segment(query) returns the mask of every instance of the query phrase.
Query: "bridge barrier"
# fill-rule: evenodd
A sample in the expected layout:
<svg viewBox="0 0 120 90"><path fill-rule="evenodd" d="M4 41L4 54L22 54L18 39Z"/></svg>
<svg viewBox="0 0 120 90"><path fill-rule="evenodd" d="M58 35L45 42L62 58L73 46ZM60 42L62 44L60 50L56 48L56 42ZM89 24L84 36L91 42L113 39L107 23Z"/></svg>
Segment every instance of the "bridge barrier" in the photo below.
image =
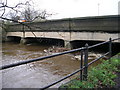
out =
<svg viewBox="0 0 120 90"><path fill-rule="evenodd" d="M79 69L68 75L62 78L61 79L54 82L53 83L42 88L40 89L42 90L46 89L64 80L74 75L79 72L80 72L80 78L81 82L83 80L87 80L87 76L88 76L87 74L88 70L88 66L89 66L95 62L108 55L109 56L109 60L112 56L112 41L119 40L120 40L120 38L112 39L110 38L109 40L104 42L100 43L90 46L89 47L87 43L85 46L85 47L80 48L67 51L59 53L53 55L45 56L35 59L27 60L16 63L11 64L2 66L1 65L0 70L2 70L10 68L21 65L37 61L40 61L45 59L54 57L70 53L78 51L82 52L81 53L81 58L80 65L80 69ZM99 57L88 63L88 53L89 49L102 45L108 43L109 45L109 51L103 55ZM83 55L84 57L84 66L83 63Z"/></svg>
<svg viewBox="0 0 120 90"><path fill-rule="evenodd" d="M24 23L15 24L9 25L9 29L6 31L11 32L22 32L24 31L23 28L24 27L26 33L27 32L31 32L32 29L32 32L81 32L85 31L90 32L103 32L116 33L120 32L118 29L119 28L118 21L118 20L120 17L119 15L109 15L107 16L99 16L87 17L71 18L62 19L54 20L50 20L38 22Z"/></svg>

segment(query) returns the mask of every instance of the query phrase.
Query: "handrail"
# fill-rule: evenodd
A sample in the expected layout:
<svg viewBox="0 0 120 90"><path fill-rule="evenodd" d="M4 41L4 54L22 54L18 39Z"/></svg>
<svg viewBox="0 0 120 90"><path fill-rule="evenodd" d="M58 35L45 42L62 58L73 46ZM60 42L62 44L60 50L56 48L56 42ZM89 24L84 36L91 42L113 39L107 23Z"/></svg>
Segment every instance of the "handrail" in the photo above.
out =
<svg viewBox="0 0 120 90"><path fill-rule="evenodd" d="M85 50L85 47L83 47L81 48L75 49L63 52L52 55L44 56L39 58L28 60L23 61L11 64L2 66L1 65L0 70L1 70L13 67L25 64L37 61L40 61L48 58L52 58L53 57L62 55L74 52L78 51ZM101 45L109 42L110 41L106 41L104 42L90 46L89 45L88 49ZM120 39L120 38L116 38L118 39L113 39L112 41Z"/></svg>
<svg viewBox="0 0 120 90"><path fill-rule="evenodd" d="M38 58L29 60L23 61L16 63L11 64L2 66L1 68L0 66L0 70L1 70L13 67L25 64L37 61L39 61L50 58L57 56L63 55L66 54L73 52L80 51L80 50L84 50L86 48L77 48L79 49L75 49L63 52L52 55L45 56Z"/></svg>
<svg viewBox="0 0 120 90"><path fill-rule="evenodd" d="M111 41L119 40L120 38L114 38L116 39L112 39Z"/></svg>
<svg viewBox="0 0 120 90"><path fill-rule="evenodd" d="M106 43L109 43L110 41L111 40L100 43L93 45L88 47L88 49L98 46L102 45ZM119 40L120 38L114 38L116 39L112 39L111 41Z"/></svg>
<svg viewBox="0 0 120 90"><path fill-rule="evenodd" d="M109 41L107 41L100 43L90 46L86 45L86 47L84 47L80 48L67 51L59 53L53 55L45 56L38 58L29 60L23 61L16 63L11 64L2 66L1 68L0 66L0 70L2 70L13 67L25 64L37 61L39 61L50 58L57 56L58 56L70 53L78 51L87 50L91 48L93 48L104 44L109 43L109 48L110 50L106 53L100 57L99 57L96 59L95 59L89 63L87 63L87 64L83 66L79 69L68 75L55 82L53 82L53 83L42 88L41 89L43 90L48 88L66 79L83 70L86 70L87 72L87 67L93 63L107 55L112 55L111 54L111 45L112 41L119 40L120 38L111 39L110 37ZM88 50L87 53L86 54L88 54ZM85 59L84 62L85 64ZM86 55L85 56L86 59ZM108 56L110 57L112 56ZM88 58L88 55L87 56Z"/></svg>
<svg viewBox="0 0 120 90"><path fill-rule="evenodd" d="M40 89L42 90L46 89L62 81L70 77L79 72L85 68L85 66L83 66L83 67L68 75L53 83L49 85L42 88ZM88 62L88 66L100 59L109 54L109 52L106 53L102 56L97 59L94 60L89 63Z"/></svg>

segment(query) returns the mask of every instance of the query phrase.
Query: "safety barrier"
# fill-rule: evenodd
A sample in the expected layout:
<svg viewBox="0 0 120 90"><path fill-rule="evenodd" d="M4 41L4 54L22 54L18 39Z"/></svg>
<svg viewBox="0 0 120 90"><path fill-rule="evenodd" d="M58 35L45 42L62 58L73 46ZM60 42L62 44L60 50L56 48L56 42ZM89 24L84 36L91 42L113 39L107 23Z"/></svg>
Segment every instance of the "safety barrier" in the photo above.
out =
<svg viewBox="0 0 120 90"><path fill-rule="evenodd" d="M80 48L67 51L59 53L53 55L45 56L35 59L27 60L16 63L11 64L2 66L1 65L0 70L2 70L10 68L21 65L37 61L40 61L45 59L54 57L70 53L78 51L80 51L81 55L80 53L81 57L80 64L80 69L79 69L68 75L62 78L61 79L54 82L49 85L45 86L46 87L40 88L43 90L48 88L66 79L70 77L79 72L80 72L80 78L81 82L83 80L87 80L88 66L104 57L107 55L108 55L110 59L112 55L112 41L119 40L120 38L112 39L110 38L109 40L104 42L100 43L90 46L89 47L87 43L85 46L85 47ZM88 53L89 49L100 46L101 45L105 44L108 43L109 45L109 51L103 55L96 59L88 63ZM84 56L84 61L83 59Z"/></svg>

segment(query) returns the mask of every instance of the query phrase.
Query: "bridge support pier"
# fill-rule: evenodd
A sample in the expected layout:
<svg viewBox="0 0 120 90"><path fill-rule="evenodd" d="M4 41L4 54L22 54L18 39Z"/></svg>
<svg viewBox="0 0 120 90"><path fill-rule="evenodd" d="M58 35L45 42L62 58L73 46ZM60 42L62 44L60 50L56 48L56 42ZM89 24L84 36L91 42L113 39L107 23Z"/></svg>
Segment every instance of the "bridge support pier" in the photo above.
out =
<svg viewBox="0 0 120 90"><path fill-rule="evenodd" d="M120 38L120 33L118 33L118 38ZM120 39L117 41L120 42Z"/></svg>
<svg viewBox="0 0 120 90"><path fill-rule="evenodd" d="M26 44L27 40L28 39L22 38L21 37L20 44Z"/></svg>
<svg viewBox="0 0 120 90"><path fill-rule="evenodd" d="M71 46L70 41L64 40L64 47L67 48L71 48Z"/></svg>

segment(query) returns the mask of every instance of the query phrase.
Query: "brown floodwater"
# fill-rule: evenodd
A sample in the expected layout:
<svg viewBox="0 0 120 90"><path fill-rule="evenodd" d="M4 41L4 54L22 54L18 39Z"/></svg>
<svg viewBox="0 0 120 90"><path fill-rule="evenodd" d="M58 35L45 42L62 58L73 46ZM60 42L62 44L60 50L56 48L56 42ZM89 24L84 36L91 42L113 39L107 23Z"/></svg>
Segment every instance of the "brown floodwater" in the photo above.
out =
<svg viewBox="0 0 120 90"><path fill-rule="evenodd" d="M68 54L60 56L59 56L52 58L44 60L31 63L22 65L7 69L2 71L2 87L5 88L41 88L52 83L53 82L60 79L61 78L71 73L77 69L79 68L79 61L72 58L72 55ZM2 46L2 65L10 64L15 63L21 61L27 60L40 57L42 56L46 56L49 54L44 52L45 48L47 50L50 46L32 45L30 44L26 45L22 45L15 43L3 43ZM66 82L70 79L66 79L68 80L62 81L62 82L58 84L53 86L53 87L57 87L61 84Z"/></svg>
<svg viewBox="0 0 120 90"><path fill-rule="evenodd" d="M52 83L57 80L58 80L63 77L73 72L78 69L79 69L80 65L80 61L75 59L72 54L65 54L67 55L58 56L53 58L47 59L44 60L31 63L18 66L12 68L6 69L2 71L2 87L5 88L41 88ZM3 43L2 46L2 65L10 64L15 63L21 61L37 58L42 56L46 56L50 54L47 53L43 51L46 50L51 46L34 45L30 44L26 45L22 45L17 43ZM56 88L63 84L67 82L71 79L75 77L74 76L61 82L53 86L51 86ZM77 76L79 74L78 72Z"/></svg>

